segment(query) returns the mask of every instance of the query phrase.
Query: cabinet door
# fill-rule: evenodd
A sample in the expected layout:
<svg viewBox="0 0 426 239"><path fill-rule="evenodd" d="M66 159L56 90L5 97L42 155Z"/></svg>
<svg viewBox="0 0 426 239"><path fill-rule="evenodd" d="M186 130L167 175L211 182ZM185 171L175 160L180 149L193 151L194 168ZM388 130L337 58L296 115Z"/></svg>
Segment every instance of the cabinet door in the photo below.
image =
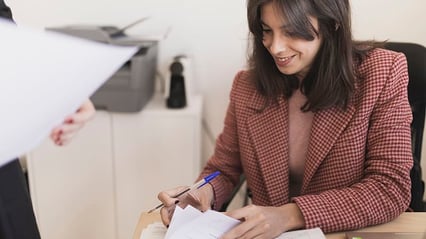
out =
<svg viewBox="0 0 426 239"><path fill-rule="evenodd" d="M137 115L119 114L114 114L113 119L114 139L114 160L115 165L118 235L118 239L132 238L133 232L141 212L146 211L160 203L157 197L158 191L179 186L192 184L199 172L200 142L200 112L186 111L175 111L159 112L147 110Z"/></svg>
<svg viewBox="0 0 426 239"><path fill-rule="evenodd" d="M28 170L31 195L41 234L42 239L74 239L78 238L93 239L116 239L113 181L113 171L111 125L111 116L107 113L98 111L94 119L87 124L75 137L69 145L62 147L55 146L51 141L47 140L28 155Z"/></svg>

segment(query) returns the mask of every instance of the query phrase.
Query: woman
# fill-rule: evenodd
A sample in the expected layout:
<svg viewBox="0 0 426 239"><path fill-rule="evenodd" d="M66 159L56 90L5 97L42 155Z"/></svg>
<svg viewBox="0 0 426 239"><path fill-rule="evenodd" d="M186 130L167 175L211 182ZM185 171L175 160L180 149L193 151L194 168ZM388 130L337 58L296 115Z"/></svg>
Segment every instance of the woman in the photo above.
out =
<svg viewBox="0 0 426 239"><path fill-rule="evenodd" d="M374 42L356 42L352 39L349 0L248 0L247 12L249 28L252 35L252 51L248 70L238 73L234 80L223 131L217 141L214 154L207 163L200 178L219 169L221 175L206 186L177 199L172 197L180 188L162 192L158 196L165 206L161 212L163 221L167 226L176 202L184 206L189 203L201 209L218 208L228 197L243 172L246 176L247 183L252 193L253 204L227 213L231 217L241 220L240 224L225 234L222 238L273 238L286 231L297 229L319 227L325 232L351 230L390 221L406 210L410 201L410 172L412 161L410 133L411 113L407 95L408 73L404 55L375 47Z"/></svg>

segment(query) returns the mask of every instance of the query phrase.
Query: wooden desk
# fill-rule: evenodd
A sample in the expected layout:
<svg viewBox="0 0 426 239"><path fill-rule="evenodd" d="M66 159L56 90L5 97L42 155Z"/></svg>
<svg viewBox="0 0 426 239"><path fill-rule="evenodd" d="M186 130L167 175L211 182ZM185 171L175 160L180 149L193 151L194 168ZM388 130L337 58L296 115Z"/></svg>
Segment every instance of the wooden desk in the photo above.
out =
<svg viewBox="0 0 426 239"><path fill-rule="evenodd" d="M161 218L159 212L154 212L150 214L148 214L145 212L141 214L140 218L133 236L133 239L140 239L140 236L144 228L145 228L150 224L154 222L161 222Z"/></svg>
<svg viewBox="0 0 426 239"><path fill-rule="evenodd" d="M375 226L365 228L357 231L368 232L426 232L426 212L407 212L402 214L397 218L391 222ZM343 232L341 233L326 234L327 239L345 239L345 233Z"/></svg>
<svg viewBox="0 0 426 239"><path fill-rule="evenodd" d="M394 220L388 223L380 225L369 227L359 230L365 232L426 232L426 212L408 212L403 214ZM152 223L158 221L162 221L158 212L153 214L142 213L134 234L133 239L139 239L142 231L146 226ZM328 234L326 236L327 239L345 239L345 232Z"/></svg>

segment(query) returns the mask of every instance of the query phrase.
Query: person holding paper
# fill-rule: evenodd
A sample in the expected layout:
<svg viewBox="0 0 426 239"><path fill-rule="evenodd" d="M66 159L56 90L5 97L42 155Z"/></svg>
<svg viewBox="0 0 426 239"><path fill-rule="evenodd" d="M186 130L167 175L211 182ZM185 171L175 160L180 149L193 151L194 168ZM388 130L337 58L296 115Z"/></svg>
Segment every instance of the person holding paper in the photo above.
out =
<svg viewBox="0 0 426 239"><path fill-rule="evenodd" d="M25 178L19 160L16 159L0 167L0 238L5 239L39 239L40 237L29 194ZM95 113L95 109L91 101L87 99L75 113L67 117L62 124L52 130L50 137L53 142L60 146L65 145L69 142L79 129L83 127L86 122L93 118ZM12 19L12 14L9 7L5 4L3 0L0 0L0 17Z"/></svg>
<svg viewBox="0 0 426 239"><path fill-rule="evenodd" d="M325 232L352 230L387 222L395 218L407 209L410 201L410 171L413 162L411 148L410 125L412 117L407 95L408 76L406 59L403 54L382 49L380 43L369 41L356 41L352 38L349 0L247 0L247 12L252 52L248 63L249 69L236 74L232 88L223 130L216 142L216 149L201 174L200 178L219 170L220 175L208 185L177 198L172 197L183 188L161 191L158 196L165 206L161 211L163 223L168 225L176 203L181 206L190 204L202 210L212 207L217 210L229 197L241 174L245 174L248 187L251 191L253 205L225 213L242 222L228 232L221 238L273 238L288 230L319 227Z"/></svg>

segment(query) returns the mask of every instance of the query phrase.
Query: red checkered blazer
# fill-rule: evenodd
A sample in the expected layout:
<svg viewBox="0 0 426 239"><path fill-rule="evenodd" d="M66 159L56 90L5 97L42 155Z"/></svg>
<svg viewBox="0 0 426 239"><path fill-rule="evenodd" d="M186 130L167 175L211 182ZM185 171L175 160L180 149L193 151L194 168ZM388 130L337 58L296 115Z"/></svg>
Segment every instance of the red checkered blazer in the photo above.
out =
<svg viewBox="0 0 426 239"><path fill-rule="evenodd" d="M288 131L288 111L287 102L284 97L279 98L278 104L272 105L264 109L265 98L258 93L248 79L247 72L240 72L236 75L230 95L230 101L225 120L223 131L217 139L215 151L200 176L204 176L219 169L223 173L212 182L216 200L215 206L219 207L228 197L241 173L245 173L248 185L252 193L253 204L267 206L278 206L294 201L301 210L306 222L306 228L320 227L326 232L349 230L382 223L392 220L407 209L410 201L410 170L412 166L410 127L412 116L407 95L408 74L405 55L381 49L375 49L363 62L358 69L363 79L356 85L355 92L346 111L336 108L319 111L314 116L300 197L289 198Z"/></svg>

